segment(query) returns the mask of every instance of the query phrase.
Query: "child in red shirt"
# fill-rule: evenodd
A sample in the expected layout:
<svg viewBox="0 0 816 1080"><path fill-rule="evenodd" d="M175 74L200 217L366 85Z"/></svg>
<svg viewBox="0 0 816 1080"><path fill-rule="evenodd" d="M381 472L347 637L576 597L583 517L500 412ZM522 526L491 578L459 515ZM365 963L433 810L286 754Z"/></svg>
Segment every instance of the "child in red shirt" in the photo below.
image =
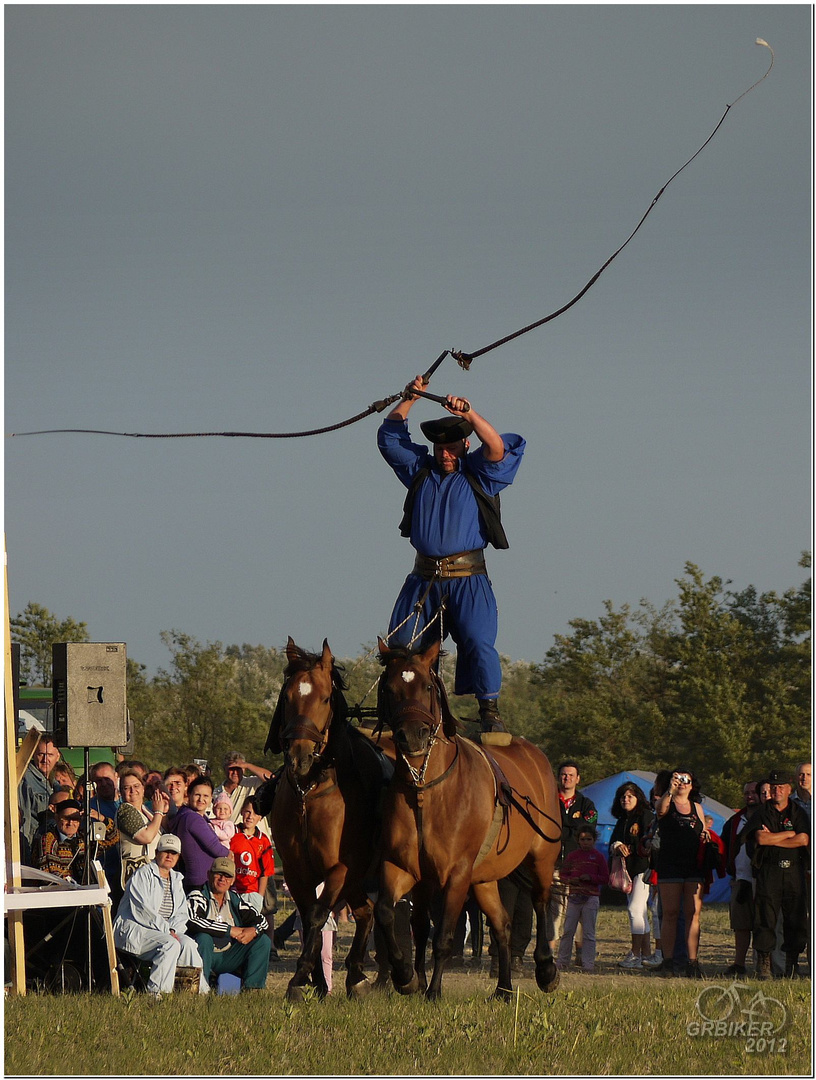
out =
<svg viewBox="0 0 816 1080"><path fill-rule="evenodd" d="M596 938L595 931L601 886L608 882L609 874L606 859L595 849L596 831L590 826L581 826L577 833L578 848L567 855L560 869L561 880L569 884L569 894L566 915L556 965L559 970L565 970L569 965L575 932L580 921L583 930L582 969L586 974L594 970L596 951Z"/></svg>
<svg viewBox="0 0 816 1080"><path fill-rule="evenodd" d="M236 869L236 874L232 889L238 893L244 895L256 908L260 913L269 877L274 875L274 857L271 842L257 829L261 818L256 798L251 795L245 799L241 811L242 824L238 825L236 832L230 843L230 850L233 855Z"/></svg>

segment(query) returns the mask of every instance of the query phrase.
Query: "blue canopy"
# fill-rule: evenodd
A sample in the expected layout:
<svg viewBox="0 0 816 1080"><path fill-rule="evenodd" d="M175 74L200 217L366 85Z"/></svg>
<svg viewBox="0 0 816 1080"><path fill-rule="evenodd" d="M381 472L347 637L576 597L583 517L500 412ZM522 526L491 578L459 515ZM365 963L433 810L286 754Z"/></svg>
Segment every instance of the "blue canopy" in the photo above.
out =
<svg viewBox="0 0 816 1080"><path fill-rule="evenodd" d="M581 788L581 792L593 801L598 811L598 841L596 847L608 858L608 844L616 822L611 813L615 794L620 785L627 782L632 782L638 785L647 797L655 779L656 773L647 771L626 770ZM718 835L722 835L723 825L735 811L711 798L705 797L702 802L704 813L714 819L713 829ZM715 875L710 891L705 897L706 902L728 902L730 898L730 877L719 878Z"/></svg>

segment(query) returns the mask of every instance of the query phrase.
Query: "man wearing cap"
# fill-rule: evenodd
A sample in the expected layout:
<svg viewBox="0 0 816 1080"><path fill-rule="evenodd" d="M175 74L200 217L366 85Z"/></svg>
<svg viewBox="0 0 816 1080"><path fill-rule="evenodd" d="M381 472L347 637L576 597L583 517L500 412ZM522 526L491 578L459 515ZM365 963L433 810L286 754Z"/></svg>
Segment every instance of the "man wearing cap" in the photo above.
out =
<svg viewBox="0 0 816 1080"><path fill-rule="evenodd" d="M750 818L743 832L748 852L752 859L756 881L754 937L753 942L757 955L757 978L766 979L771 976L771 953L775 947L777 918L781 910L783 921L783 946L786 960L785 975L793 977L797 972L798 956L805 947L808 937L805 874L808 863L810 824L807 814L791 800L791 777L782 770L774 770L769 775L771 797Z"/></svg>
<svg viewBox="0 0 816 1080"><path fill-rule="evenodd" d="M266 918L248 901L230 888L235 878L235 864L231 858L219 857L214 860L205 885L187 894L190 911L189 932L196 939L203 964L204 976L209 982L210 976L228 973L241 977L243 990L263 989L266 983L271 943L265 932L268 926Z"/></svg>
<svg viewBox="0 0 816 1080"><path fill-rule="evenodd" d="M245 799L256 794L258 790L272 775L271 771L267 768L249 763L240 751L230 751L223 758L224 782L213 790L213 803L219 794L225 793L229 796L232 808L231 820L237 824L241 819L241 813ZM265 835L270 836L267 822L263 818L259 827Z"/></svg>
<svg viewBox="0 0 816 1080"><path fill-rule="evenodd" d="M54 806L54 815L35 846L36 864L38 869L55 874L81 884L85 875L86 849L83 822L83 808L80 802L71 798L65 798ZM96 843L99 849L108 849L119 843L119 835L115 821L100 814L96 811L91 811L91 818L102 821L105 826L104 837Z"/></svg>
<svg viewBox="0 0 816 1080"><path fill-rule="evenodd" d="M499 493L514 481L526 444L519 434L500 434L462 398L448 396L444 405L452 415L419 425L433 445L433 452L412 442L406 418L417 398L410 393L426 385L420 375L407 387L402 401L390 412L378 430L378 449L408 491L400 530L416 551L415 563L396 601L390 621L389 644L426 648L440 632L437 621L430 625L445 599L442 621L442 634L450 633L457 646L455 694L474 694L478 701L482 732L507 731L499 716L498 698L501 686L501 667L495 644L498 627L497 606L485 566L484 549L488 543L499 549L509 546L500 521ZM475 434L482 445L471 452L469 435Z"/></svg>
<svg viewBox="0 0 816 1080"><path fill-rule="evenodd" d="M156 999L173 991L177 966L203 969L202 961L195 942L187 933L189 910L181 873L175 869L181 853L181 841L174 834L163 834L158 842L154 861L136 869L128 879L113 925L115 947L152 964L146 990ZM199 977L199 992L207 994L210 985L201 973Z"/></svg>

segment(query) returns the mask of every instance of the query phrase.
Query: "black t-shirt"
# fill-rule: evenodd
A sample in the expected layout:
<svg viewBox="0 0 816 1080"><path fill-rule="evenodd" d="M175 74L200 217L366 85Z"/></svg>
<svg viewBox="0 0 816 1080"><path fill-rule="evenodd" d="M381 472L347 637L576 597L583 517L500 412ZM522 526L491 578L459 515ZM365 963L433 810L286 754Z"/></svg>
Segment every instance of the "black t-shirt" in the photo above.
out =
<svg viewBox="0 0 816 1080"><path fill-rule="evenodd" d="M660 842L656 865L658 877L691 877L702 874L698 861L703 823L693 802L690 803L690 811L687 815L678 811L673 801L666 814L658 819Z"/></svg>
<svg viewBox="0 0 816 1080"><path fill-rule="evenodd" d="M809 858L809 846L796 848L780 847L773 845L759 846L756 842L756 833L764 826L772 833L788 832L792 835L800 833L811 834L810 821L806 811L791 800L780 810L769 800L754 812L743 830L744 838L749 855L753 856L757 850L761 851L760 863L764 865L778 865L780 861L790 861L795 866L807 865Z"/></svg>

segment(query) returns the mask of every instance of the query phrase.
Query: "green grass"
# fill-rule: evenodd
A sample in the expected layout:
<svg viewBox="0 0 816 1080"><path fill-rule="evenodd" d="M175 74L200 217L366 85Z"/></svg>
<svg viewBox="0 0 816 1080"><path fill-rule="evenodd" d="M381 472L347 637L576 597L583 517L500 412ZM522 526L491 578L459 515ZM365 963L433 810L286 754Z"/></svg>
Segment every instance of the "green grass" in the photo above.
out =
<svg viewBox="0 0 816 1080"><path fill-rule="evenodd" d="M692 1034L700 1018L694 1002L703 987L729 985L722 980L700 983L685 979L665 980L640 973L619 973L614 964L626 946L626 911L603 908L599 922L599 975L566 974L556 994L543 996L536 988L529 962L512 1005L486 1000L493 986L485 972L447 975L441 1003L377 994L360 1003L345 1001L340 949L335 969L335 993L327 1000L290 1005L283 996L289 972L271 975L268 992L238 997L171 997L156 1005L140 995L118 999L105 995L50 996L34 994L6 1000L6 1073L48 1075L289 1075L653 1075L806 1075L811 1073L810 981L755 983L743 995L744 1005L757 989L781 1001L787 1017L784 1029L775 1035L786 1040L783 1054L780 1044L750 1047L748 1037L709 1037ZM717 955L730 962L726 913L705 911L703 960L713 971Z"/></svg>

